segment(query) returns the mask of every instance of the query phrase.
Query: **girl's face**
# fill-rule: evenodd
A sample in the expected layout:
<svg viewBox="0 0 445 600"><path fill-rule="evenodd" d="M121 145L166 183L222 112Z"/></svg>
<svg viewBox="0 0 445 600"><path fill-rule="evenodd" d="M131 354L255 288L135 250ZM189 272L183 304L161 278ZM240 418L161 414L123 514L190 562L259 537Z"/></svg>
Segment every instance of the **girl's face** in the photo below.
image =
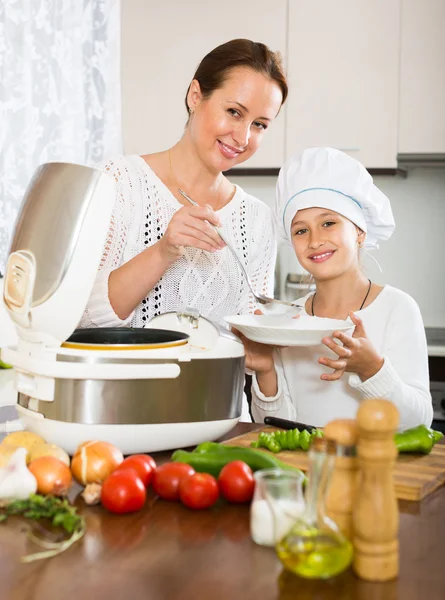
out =
<svg viewBox="0 0 445 600"><path fill-rule="evenodd" d="M194 80L191 85L188 97L188 106L194 110L187 129L203 162L216 171L226 171L250 158L258 149L266 131L279 112L282 101L282 93L277 83L264 75L247 68L235 68L230 73L223 86L213 92L209 98L203 100L198 82Z"/></svg>
<svg viewBox="0 0 445 600"><path fill-rule="evenodd" d="M291 229L292 242L297 258L302 266L317 279L322 280L331 279L358 267L358 245L364 241L365 235L358 227L349 220L336 212L321 208L310 208L298 211L293 219Z"/></svg>

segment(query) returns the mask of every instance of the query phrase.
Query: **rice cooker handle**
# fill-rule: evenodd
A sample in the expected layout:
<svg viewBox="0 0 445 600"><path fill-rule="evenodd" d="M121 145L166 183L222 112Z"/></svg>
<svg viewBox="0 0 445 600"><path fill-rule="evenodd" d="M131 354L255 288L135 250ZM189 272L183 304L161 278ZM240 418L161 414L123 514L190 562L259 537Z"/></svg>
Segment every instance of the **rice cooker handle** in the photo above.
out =
<svg viewBox="0 0 445 600"><path fill-rule="evenodd" d="M81 364L76 365L79 369L76 375L70 369L69 378L78 379L95 379L99 380L104 379L110 380L129 379L174 379L179 376L181 369L178 363L157 363L153 364L132 364L128 365L108 364L93 364L89 365ZM85 374L84 368L88 366L88 374Z"/></svg>
<svg viewBox="0 0 445 600"><path fill-rule="evenodd" d="M31 376L40 376L49 378L106 380L139 379L173 379L178 377L181 370L180 365L176 362L141 364L94 364L44 360L38 357L29 357L12 348L5 348L5 359L19 371Z"/></svg>

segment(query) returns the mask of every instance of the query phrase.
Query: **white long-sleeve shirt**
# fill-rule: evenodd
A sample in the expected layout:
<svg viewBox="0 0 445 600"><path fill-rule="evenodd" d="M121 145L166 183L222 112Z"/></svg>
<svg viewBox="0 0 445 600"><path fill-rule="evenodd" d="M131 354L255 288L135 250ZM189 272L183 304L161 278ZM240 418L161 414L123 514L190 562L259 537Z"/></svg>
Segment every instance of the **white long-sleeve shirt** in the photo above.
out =
<svg viewBox="0 0 445 600"><path fill-rule="evenodd" d="M98 167L115 179L117 186L117 196L98 274L87 306L79 326L84 327L126 326L143 327L153 316L188 307L195 308L205 317L225 326L224 316L236 314L253 313L256 307L244 277L235 259L227 247L212 254L189 246L184 253L165 273L141 303L127 319L121 320L114 312L108 298L108 280L110 273L161 239L172 217L182 206L141 156L126 156L118 156L103 163ZM255 288L260 293L272 295L276 249L272 226L270 210L265 204L236 186L235 195L227 205L217 211L225 237L243 261Z"/></svg>
<svg viewBox="0 0 445 600"><path fill-rule="evenodd" d="M374 376L363 382L354 374L346 373L337 381L325 381L320 379L321 373L333 371L317 362L320 356L338 357L324 345L312 347L291 347L281 348L275 352L275 365L278 381L278 393L273 397L265 397L260 390L255 375L252 386L252 411L255 421L262 422L265 416L277 416L320 427L337 418L354 418L361 401L370 398L382 398L392 401L399 411L400 419L399 429L403 430L423 423L429 427L433 416L432 401L429 389L428 354L424 327L420 311L415 301L407 294L390 286L385 286L375 300L364 309L356 313L362 320L368 337L378 353L384 357L384 365ZM309 294L305 297L295 302L304 307Z"/></svg>

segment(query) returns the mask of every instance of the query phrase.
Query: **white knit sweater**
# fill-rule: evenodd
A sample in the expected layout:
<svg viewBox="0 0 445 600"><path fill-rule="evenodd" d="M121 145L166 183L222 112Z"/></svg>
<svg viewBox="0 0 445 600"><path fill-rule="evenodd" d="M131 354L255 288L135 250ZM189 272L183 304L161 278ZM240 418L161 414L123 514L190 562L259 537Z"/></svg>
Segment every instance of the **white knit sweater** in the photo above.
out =
<svg viewBox="0 0 445 600"><path fill-rule="evenodd" d="M99 271L87 306L79 327L110 326L124 326L143 327L152 317L167 312L190 307L197 309L204 316L225 326L224 317L233 314L251 313L257 308L236 260L227 248L217 252L211 253L190 247L185 248L185 254L170 267L142 302L126 320L120 320L111 307L108 295L108 277L111 272L162 238L173 215L182 206L139 155L116 157L101 164L99 168L114 178L117 184L117 197ZM272 295L276 247L273 235L270 210L264 203L244 192L240 187L236 186L236 191L232 200L217 213L221 221L225 237L242 259L257 292Z"/></svg>
<svg viewBox="0 0 445 600"><path fill-rule="evenodd" d="M320 379L321 373L333 371L317 362L320 356L338 357L324 345L309 347L290 347L277 350L275 357L275 366L278 377L278 391L275 397L265 397L260 391L256 377L253 378L252 393L252 411L255 421L262 421L266 415L278 416L317 426L323 426L331 420L339 418L354 418L361 401L368 398L383 398L392 401L398 409L400 417L400 429L406 429L423 423L430 427L433 415L431 395L429 389L428 357L425 332L420 311L415 301L407 294L390 286L385 286L375 300L364 309L356 313L362 320L368 336L377 351L385 357L383 367L372 377L363 383L356 374L345 373L338 381L325 381ZM295 303L303 307L308 296L299 300Z"/></svg>

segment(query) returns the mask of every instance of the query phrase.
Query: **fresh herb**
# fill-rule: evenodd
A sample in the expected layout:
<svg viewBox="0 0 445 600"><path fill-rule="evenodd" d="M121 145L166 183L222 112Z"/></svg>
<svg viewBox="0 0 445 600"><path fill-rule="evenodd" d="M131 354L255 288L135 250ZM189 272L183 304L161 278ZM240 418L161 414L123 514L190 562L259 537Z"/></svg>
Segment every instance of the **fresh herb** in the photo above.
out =
<svg viewBox="0 0 445 600"><path fill-rule="evenodd" d="M67 549L84 535L85 531L85 520L77 513L77 509L69 503L67 499L62 499L51 496L44 496L36 494L32 494L28 499L13 501L3 508L0 514L0 522L6 521L9 516L20 516L37 521L44 519L50 520L53 526L63 528L71 537L61 542L53 542L40 538L29 532L28 535L35 543L47 549L47 551L25 556L21 558L21 562L28 562L57 555Z"/></svg>

